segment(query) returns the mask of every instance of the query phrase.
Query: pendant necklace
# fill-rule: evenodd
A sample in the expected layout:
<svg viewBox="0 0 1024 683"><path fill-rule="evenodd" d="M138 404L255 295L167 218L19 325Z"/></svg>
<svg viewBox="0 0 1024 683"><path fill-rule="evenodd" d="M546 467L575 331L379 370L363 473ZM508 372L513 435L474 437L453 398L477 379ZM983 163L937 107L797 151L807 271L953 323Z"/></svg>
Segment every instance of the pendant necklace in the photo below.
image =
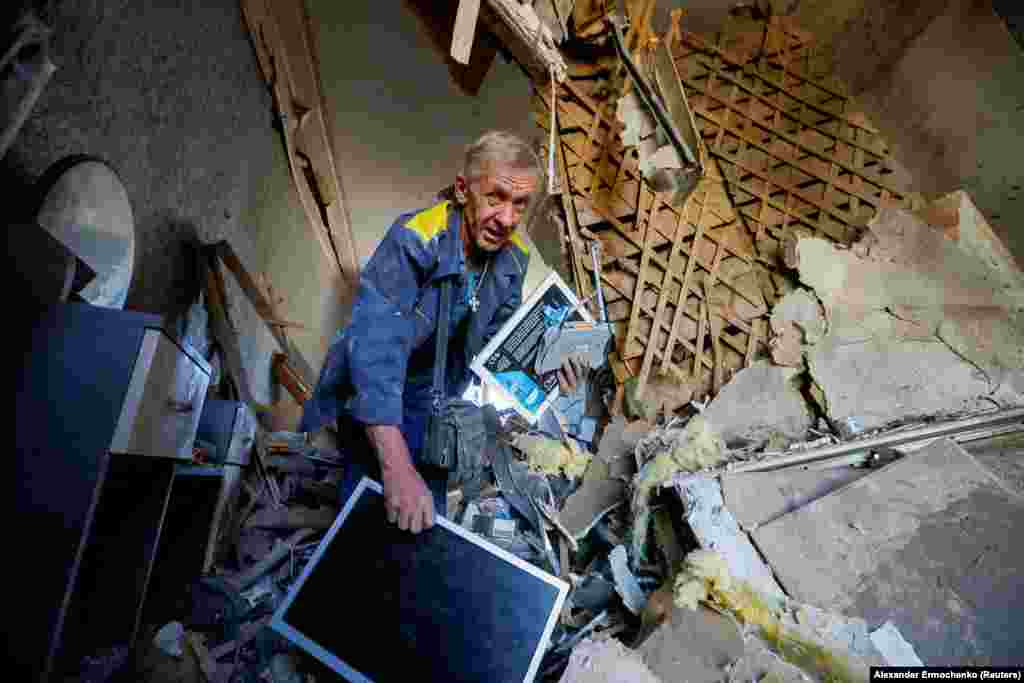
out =
<svg viewBox="0 0 1024 683"><path fill-rule="evenodd" d="M480 304L478 296L488 270L490 262L489 257L485 262L484 268L471 296L469 303L469 307L474 314L478 311Z"/></svg>

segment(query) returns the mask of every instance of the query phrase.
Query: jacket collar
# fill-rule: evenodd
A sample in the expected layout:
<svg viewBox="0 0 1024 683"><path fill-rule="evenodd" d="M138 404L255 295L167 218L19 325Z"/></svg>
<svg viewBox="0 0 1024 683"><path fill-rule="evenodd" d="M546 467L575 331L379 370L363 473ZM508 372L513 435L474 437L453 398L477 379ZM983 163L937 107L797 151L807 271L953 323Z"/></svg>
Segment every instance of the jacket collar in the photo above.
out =
<svg viewBox="0 0 1024 683"><path fill-rule="evenodd" d="M464 256L462 235L463 211L456 203L449 202L447 212L447 227L439 241L439 261L432 280L462 273L464 269ZM528 263L528 255L520 250L515 244L511 243L500 251L491 256L491 270L497 276L502 276L513 280L517 277L524 279Z"/></svg>

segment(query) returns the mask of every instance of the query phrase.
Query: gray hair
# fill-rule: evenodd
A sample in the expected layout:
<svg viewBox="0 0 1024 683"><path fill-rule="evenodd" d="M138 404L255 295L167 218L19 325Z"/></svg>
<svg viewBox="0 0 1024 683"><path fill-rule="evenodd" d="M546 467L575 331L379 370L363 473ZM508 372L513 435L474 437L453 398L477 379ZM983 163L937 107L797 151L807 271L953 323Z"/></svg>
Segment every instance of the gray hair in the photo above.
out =
<svg viewBox="0 0 1024 683"><path fill-rule="evenodd" d="M528 172L536 176L539 180L543 180L543 172L539 158L531 145L518 136L507 131L493 130L485 133L467 148L463 168L463 175L468 179L474 179L480 175L484 166L489 162L506 165L517 170Z"/></svg>

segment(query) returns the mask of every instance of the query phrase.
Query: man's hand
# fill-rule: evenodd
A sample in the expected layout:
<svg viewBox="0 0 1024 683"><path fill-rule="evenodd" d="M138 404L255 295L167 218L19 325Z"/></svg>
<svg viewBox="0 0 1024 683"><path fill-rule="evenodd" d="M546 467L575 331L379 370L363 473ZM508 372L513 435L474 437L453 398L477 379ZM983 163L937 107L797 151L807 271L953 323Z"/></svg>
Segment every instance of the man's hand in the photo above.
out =
<svg viewBox="0 0 1024 683"><path fill-rule="evenodd" d="M385 504L389 522L398 524L400 529L417 533L433 526L435 513L432 494L412 462L407 445L398 427L390 425L368 425L366 429L370 440L376 450L381 467Z"/></svg>
<svg viewBox="0 0 1024 683"><path fill-rule="evenodd" d="M579 379L583 377L585 369L581 362L572 358L568 358L557 372L560 390L563 395L574 393L577 388Z"/></svg>

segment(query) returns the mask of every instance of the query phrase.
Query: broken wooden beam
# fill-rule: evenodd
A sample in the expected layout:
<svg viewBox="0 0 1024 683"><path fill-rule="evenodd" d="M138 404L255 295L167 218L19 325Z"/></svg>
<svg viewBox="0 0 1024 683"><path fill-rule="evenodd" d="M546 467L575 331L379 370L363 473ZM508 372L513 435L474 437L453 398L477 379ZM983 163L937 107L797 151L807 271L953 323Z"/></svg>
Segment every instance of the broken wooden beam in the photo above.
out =
<svg viewBox="0 0 1024 683"><path fill-rule="evenodd" d="M272 360L272 367L275 380L285 388L298 404L302 405L312 397L312 387L298 372L289 356L283 353L275 353Z"/></svg>
<svg viewBox="0 0 1024 683"><path fill-rule="evenodd" d="M480 8L480 0L459 0L453 36L451 44L451 57L461 64L468 65L470 60L470 56Z"/></svg>
<svg viewBox="0 0 1024 683"><path fill-rule="evenodd" d="M307 219L326 257L345 282L354 287L358 279L359 265L343 188L337 166L330 127L330 117L322 91L315 45L304 3L299 0L243 0L242 5L244 19L255 47L263 75L273 94L284 140L292 177Z"/></svg>
<svg viewBox="0 0 1024 683"><path fill-rule="evenodd" d="M540 19L532 6L513 0L488 0L481 10L480 19L499 39L508 49L514 57L536 82L541 83L549 81L552 77L560 83L568 76L566 63L549 29Z"/></svg>

